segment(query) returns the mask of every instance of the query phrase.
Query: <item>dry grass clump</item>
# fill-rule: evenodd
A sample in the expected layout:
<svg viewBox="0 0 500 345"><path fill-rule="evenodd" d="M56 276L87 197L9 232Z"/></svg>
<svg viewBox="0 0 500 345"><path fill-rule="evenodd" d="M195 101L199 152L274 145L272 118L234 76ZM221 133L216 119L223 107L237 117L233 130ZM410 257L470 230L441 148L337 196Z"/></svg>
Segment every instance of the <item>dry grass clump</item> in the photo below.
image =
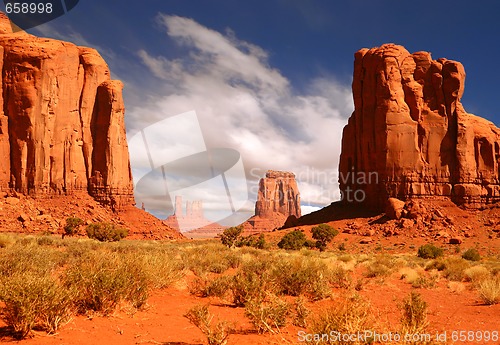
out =
<svg viewBox="0 0 500 345"><path fill-rule="evenodd" d="M365 268L364 276L368 278L385 277L391 274L396 268L404 266L404 264L407 262L394 256L384 254L382 255L378 255L371 259L369 259L362 264L366 267Z"/></svg>
<svg viewBox="0 0 500 345"><path fill-rule="evenodd" d="M0 299L4 304L1 315L5 322L11 329L15 337L21 339L29 336L35 327L50 333L56 332L60 325L69 319L72 312L72 291L62 287L54 273L61 268L66 259L63 253L44 246L39 246L37 241L30 238L24 242L22 238L12 239L11 245L0 252L0 273Z"/></svg>
<svg viewBox="0 0 500 345"><path fill-rule="evenodd" d="M220 275L222 276L210 277L208 276L198 277L190 284L189 289L190 293L197 296L202 297L215 297L224 298L228 293L231 289L234 277L227 275Z"/></svg>
<svg viewBox="0 0 500 345"><path fill-rule="evenodd" d="M305 305L305 301L301 296L294 301L293 310L293 319L292 324L296 326L305 328L307 325L307 320L311 312L309 308Z"/></svg>
<svg viewBox="0 0 500 345"><path fill-rule="evenodd" d="M400 274L400 279L404 279L406 283L412 284L416 283L420 277L420 275L417 270L409 267L402 267L398 272L399 276Z"/></svg>
<svg viewBox="0 0 500 345"><path fill-rule="evenodd" d="M453 293L457 293L457 294L462 292L465 290L465 286L464 283L455 281L449 281L447 285L448 289Z"/></svg>
<svg viewBox="0 0 500 345"><path fill-rule="evenodd" d="M462 258L453 256L444 259L442 258L435 260L430 261L425 267L426 271L435 269L443 272L443 276L449 280L456 281L463 281L465 277L465 270L470 267L470 263L466 260Z"/></svg>
<svg viewBox="0 0 500 345"><path fill-rule="evenodd" d="M290 305L283 299L271 294L269 294L265 299L260 301L254 300L250 300L245 306L245 314L250 320L256 329L260 334L268 332L273 333L280 333L280 329L286 325L288 316L290 312Z"/></svg>
<svg viewBox="0 0 500 345"><path fill-rule="evenodd" d="M342 299L333 306L327 309L311 320L310 331L307 333L314 334L324 334L328 335L343 334L357 334L358 331L362 333L366 330L372 329L373 322L370 303L357 294L355 294ZM339 344L344 345L362 344L362 342L354 341L344 341L344 339L335 339L335 337L327 337L324 339L319 339L315 344Z"/></svg>
<svg viewBox="0 0 500 345"><path fill-rule="evenodd" d="M75 289L77 292L75 303L82 314L90 311L94 311L106 314L112 313L121 301L129 301L135 307L139 307L143 306L148 296L150 285L146 272L141 269L138 261L134 260L127 262L123 260L121 256L115 253L104 251L97 251L88 253L74 262L65 273L63 279L65 286Z"/></svg>
<svg viewBox="0 0 500 345"><path fill-rule="evenodd" d="M402 311L401 325L402 329L402 334L425 334L428 325L427 316L427 304L417 292L412 291L408 297L404 299L400 307Z"/></svg>
<svg viewBox="0 0 500 345"><path fill-rule="evenodd" d="M208 345L223 345L227 344L228 339L233 329L231 325L224 321L214 320L214 315L209 312L208 305L199 305L190 309L184 316L194 325L202 331L202 332L207 338Z"/></svg>
<svg viewBox="0 0 500 345"><path fill-rule="evenodd" d="M490 277L490 273L488 269L486 267L482 266L472 266L474 267L467 268L464 272L465 280L472 283L473 285L477 285L489 277Z"/></svg>
<svg viewBox="0 0 500 345"><path fill-rule="evenodd" d="M7 325L11 327L16 338L21 339L29 336L34 328L36 327L49 333L53 333L57 331L60 325L68 321L73 311L73 307L72 302L73 294L72 290L63 288L54 278L47 274L43 275L32 272L26 272L13 275L3 281L0 290L0 300L5 303L2 316Z"/></svg>
<svg viewBox="0 0 500 345"><path fill-rule="evenodd" d="M251 301L263 301L268 293L277 293L277 284L273 279L271 271L272 261L264 258L263 260L252 260L244 263L235 275L232 282L231 287L233 302L236 306L244 306Z"/></svg>
<svg viewBox="0 0 500 345"><path fill-rule="evenodd" d="M480 297L485 304L491 305L500 303L500 276L492 276L485 279L479 283L478 292L479 290Z"/></svg>
<svg viewBox="0 0 500 345"><path fill-rule="evenodd" d="M240 256L234 251L219 243L209 243L202 245L194 245L190 247L184 248L181 250L182 261L186 266L186 268L194 272L197 276L201 276L207 273L222 273L231 268L237 268L241 262Z"/></svg>
<svg viewBox="0 0 500 345"><path fill-rule="evenodd" d="M445 268L443 272L444 277L449 280L456 281L460 282L464 280L465 276L465 270L471 266L465 259L456 257L450 257L445 260Z"/></svg>
<svg viewBox="0 0 500 345"><path fill-rule="evenodd" d="M324 262L313 257L293 256L291 257L281 257L279 261L274 265L272 272L272 278L276 283L278 289L278 293L293 296L306 295L314 300L318 300L326 298L331 295L331 283L335 282L341 285L347 285L348 275L346 271L338 267L331 268Z"/></svg>

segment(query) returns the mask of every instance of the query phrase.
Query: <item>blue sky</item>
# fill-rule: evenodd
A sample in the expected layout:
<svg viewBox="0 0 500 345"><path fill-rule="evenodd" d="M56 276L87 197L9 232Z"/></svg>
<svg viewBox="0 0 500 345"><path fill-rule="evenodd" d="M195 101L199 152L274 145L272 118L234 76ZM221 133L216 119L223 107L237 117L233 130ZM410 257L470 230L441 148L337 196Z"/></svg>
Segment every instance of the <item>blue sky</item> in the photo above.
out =
<svg viewBox="0 0 500 345"><path fill-rule="evenodd" d="M255 197L255 182L267 169L288 170L297 173L305 211L328 204L339 196L336 181L341 130L352 110L350 90L354 52L364 47L373 47L392 42L403 45L411 52L423 50L431 52L434 59L444 57L462 62L467 72L465 92L462 101L467 111L486 118L500 126L500 113L497 104L500 47L498 43L500 3L496 1L330 1L326 0L208 1L175 0L117 1L80 0L80 4L67 14L49 23L30 30L33 34L67 40L98 49L108 63L114 77L125 82L126 122L130 134L167 117L193 110L197 113L207 147L227 147L240 152L249 182L251 199ZM208 200L207 208L217 209L217 202Z"/></svg>

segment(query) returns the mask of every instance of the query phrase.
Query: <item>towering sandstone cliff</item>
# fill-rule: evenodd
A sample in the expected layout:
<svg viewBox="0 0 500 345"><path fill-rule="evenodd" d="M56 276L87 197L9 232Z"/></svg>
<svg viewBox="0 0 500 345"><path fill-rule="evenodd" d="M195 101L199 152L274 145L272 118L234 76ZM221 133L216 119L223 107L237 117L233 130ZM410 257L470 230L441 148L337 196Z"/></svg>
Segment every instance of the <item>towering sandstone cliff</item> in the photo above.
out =
<svg viewBox="0 0 500 345"><path fill-rule="evenodd" d="M294 173L268 170L264 178L260 179L257 200L255 207L255 215L243 224L246 231L269 231L282 226L289 217L299 218L301 216L300 199L300 195Z"/></svg>
<svg viewBox="0 0 500 345"><path fill-rule="evenodd" d="M264 218L271 218L276 212L286 216L294 216L298 218L301 216L300 201L300 196L294 174L289 172L275 171L270 170L266 174L265 178L262 178L259 183L259 188L257 201L255 207L255 215Z"/></svg>
<svg viewBox="0 0 500 345"><path fill-rule="evenodd" d="M355 109L344 130L339 170L340 176L340 187L345 200L355 201L353 191L361 191L356 196L358 200L364 199L366 205L375 208L383 208L388 197L396 197L404 200L410 197L443 196L451 198L455 203L475 206L500 201L500 130L489 121L466 112L460 102L464 90L465 72L461 63L445 59L432 60L430 53L422 52L411 54L403 47L392 44L387 44L378 48L362 49L355 54L353 89Z"/></svg>
<svg viewBox="0 0 500 345"><path fill-rule="evenodd" d="M79 191L86 191L97 200L113 207L119 207L133 202L133 188L124 123L124 106L122 96L122 82L111 80L107 64L95 50L56 40L40 38L21 32L13 34L6 16L0 13L0 68L2 72L0 83L0 155L0 190L12 189L28 195L69 194Z"/></svg>

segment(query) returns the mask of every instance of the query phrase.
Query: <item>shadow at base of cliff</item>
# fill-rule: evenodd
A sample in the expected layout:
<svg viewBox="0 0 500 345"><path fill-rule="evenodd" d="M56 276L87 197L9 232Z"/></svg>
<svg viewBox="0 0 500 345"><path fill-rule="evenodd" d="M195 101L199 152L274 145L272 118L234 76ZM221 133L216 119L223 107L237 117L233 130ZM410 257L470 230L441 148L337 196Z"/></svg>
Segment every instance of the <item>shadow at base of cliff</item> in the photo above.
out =
<svg viewBox="0 0 500 345"><path fill-rule="evenodd" d="M303 216L291 222L286 222L282 229L299 226L320 224L339 220L361 218L370 218L380 216L381 212L370 209L362 205L357 205L345 203L339 201L333 203L328 206L316 211Z"/></svg>

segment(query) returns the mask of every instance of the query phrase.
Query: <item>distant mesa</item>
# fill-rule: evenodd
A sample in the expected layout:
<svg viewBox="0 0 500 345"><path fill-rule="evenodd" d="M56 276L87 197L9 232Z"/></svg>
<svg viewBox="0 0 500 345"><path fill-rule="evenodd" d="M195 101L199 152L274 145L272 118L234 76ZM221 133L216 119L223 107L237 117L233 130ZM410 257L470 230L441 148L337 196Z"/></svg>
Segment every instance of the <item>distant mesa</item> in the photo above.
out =
<svg viewBox="0 0 500 345"><path fill-rule="evenodd" d="M352 86L355 109L343 131L342 146L339 169L339 182L344 202L363 205L383 212L389 197L405 200L416 197L442 197L450 199L458 205L477 207L500 201L500 129L489 121L466 112L460 101L464 92L465 70L461 63L443 58L434 61L428 52L409 53L404 47L393 44L386 44L377 48L359 50L355 55L353 82Z"/></svg>
<svg viewBox="0 0 500 345"><path fill-rule="evenodd" d="M202 200L190 201L186 201L185 213L184 210L182 196L175 196L175 205L174 214L168 217L164 222L167 225L172 228L182 232L190 232L192 235L196 233L201 234L205 234L208 236L215 236L223 231L224 227L216 223L209 220L204 217L203 204Z"/></svg>
<svg viewBox="0 0 500 345"><path fill-rule="evenodd" d="M289 172L268 170L264 178L260 179L257 200L255 207L255 215L243 224L244 228L246 232L257 232L270 231L284 225L288 218L295 219L300 218L301 214L300 201L300 195L294 173Z"/></svg>

